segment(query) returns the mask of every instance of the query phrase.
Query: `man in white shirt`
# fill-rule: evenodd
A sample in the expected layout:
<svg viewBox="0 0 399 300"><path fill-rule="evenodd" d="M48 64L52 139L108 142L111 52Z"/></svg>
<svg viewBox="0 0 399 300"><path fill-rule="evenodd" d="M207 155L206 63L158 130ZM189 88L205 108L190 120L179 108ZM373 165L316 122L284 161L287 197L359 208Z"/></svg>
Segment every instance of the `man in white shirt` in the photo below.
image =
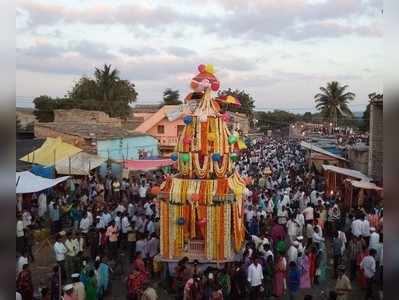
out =
<svg viewBox="0 0 399 300"><path fill-rule="evenodd" d="M370 233L370 225L368 219L363 215L362 219L361 232L361 233L365 240L367 245L369 243Z"/></svg>
<svg viewBox="0 0 399 300"><path fill-rule="evenodd" d="M65 255L66 271L68 277L69 276L75 271L75 267L76 257L79 251L80 246L78 240L73 238L72 233L68 232L67 235L64 245L67 250L67 251Z"/></svg>
<svg viewBox="0 0 399 300"><path fill-rule="evenodd" d="M87 216L89 220L90 226L92 226L94 221L93 216L93 215L90 208L87 210Z"/></svg>
<svg viewBox="0 0 399 300"><path fill-rule="evenodd" d="M87 213L86 212L80 222L80 226L79 227L82 233L86 235L89 231L90 227L90 220Z"/></svg>
<svg viewBox="0 0 399 300"><path fill-rule="evenodd" d="M56 239L56 241L53 248L54 248L55 257L58 264L60 266L62 278L65 280L66 276L65 267L65 255L68 251L62 241L62 236L59 234L57 234Z"/></svg>
<svg viewBox="0 0 399 300"><path fill-rule="evenodd" d="M313 205L316 205L317 203L318 192L316 190L312 190L312 192L310 194L310 200Z"/></svg>
<svg viewBox="0 0 399 300"><path fill-rule="evenodd" d="M26 253L22 253L20 257L18 258L17 265L17 275L23 270L23 266L26 264L28 264L28 259Z"/></svg>
<svg viewBox="0 0 399 300"><path fill-rule="evenodd" d="M287 260L289 264L291 261L295 261L293 262L297 263L298 257L298 252L299 242L297 241L293 241L289 248L288 247L287 254Z"/></svg>
<svg viewBox="0 0 399 300"><path fill-rule="evenodd" d="M141 200L145 200L147 196L147 192L148 188L144 183L142 183L139 188L139 196Z"/></svg>
<svg viewBox="0 0 399 300"><path fill-rule="evenodd" d="M122 213L118 211L116 217L114 219L115 223L117 227L118 232L122 231L121 230L122 225L121 223L121 219Z"/></svg>
<svg viewBox="0 0 399 300"><path fill-rule="evenodd" d="M304 209L302 213L303 213L305 220L306 223L313 223L314 215L314 210L310 203L308 203L306 208Z"/></svg>
<svg viewBox="0 0 399 300"><path fill-rule="evenodd" d="M249 224L254 216L254 212L251 205L250 205L246 211L245 213L245 217L247 224Z"/></svg>
<svg viewBox="0 0 399 300"><path fill-rule="evenodd" d="M369 245L369 249L375 249L377 250L379 246L380 236L378 232L377 234L375 227L371 227L370 229L371 235L370 233Z"/></svg>
<svg viewBox="0 0 399 300"><path fill-rule="evenodd" d="M302 243L303 239L303 236L299 236L297 237L298 247L298 255L300 254L301 257L303 257L305 253L305 251L304 247Z"/></svg>
<svg viewBox="0 0 399 300"><path fill-rule="evenodd" d="M263 277L263 272L262 267L258 262L257 258L255 257L254 256L252 264L248 267L248 275L247 279L250 285L250 299L259 299L260 293L261 293L261 289Z"/></svg>
<svg viewBox="0 0 399 300"><path fill-rule="evenodd" d="M285 189L283 198L281 202L282 202L281 204L287 207L288 205L289 203L290 205L290 199L289 194L287 190L286 191Z"/></svg>
<svg viewBox="0 0 399 300"><path fill-rule="evenodd" d="M324 240L324 239L321 234L318 227L316 226L313 227L314 233L313 231L312 240L314 244L315 242L315 245L319 246L320 242L323 242Z"/></svg>
<svg viewBox="0 0 399 300"><path fill-rule="evenodd" d="M365 299L374 299L373 296L373 282L376 271L376 260L375 262L376 250L374 249L370 249L369 254L368 256L364 257L360 264L360 268L363 272L364 276L365 276L367 281L366 288L366 294Z"/></svg>
<svg viewBox="0 0 399 300"><path fill-rule="evenodd" d="M135 210L135 208L132 202L131 201L128 205L128 214L130 218L132 218L134 214Z"/></svg>
<svg viewBox="0 0 399 300"><path fill-rule="evenodd" d="M291 215L286 225L287 227L287 231L289 239L290 244L291 243L296 240L297 234L298 236L299 226L294 219L293 215Z"/></svg>
<svg viewBox="0 0 399 300"><path fill-rule="evenodd" d="M357 218L353 221L352 220L351 229L352 235L357 236L355 237L360 237L362 235L362 231L363 223L361 219Z"/></svg>
<svg viewBox="0 0 399 300"><path fill-rule="evenodd" d="M305 219L303 214L301 213L297 213L295 219L295 221L298 225L298 234L301 235L303 234L303 229L305 225Z"/></svg>
<svg viewBox="0 0 399 300"><path fill-rule="evenodd" d="M26 228L32 224L32 218L31 214L28 210L24 210L23 213L22 217L24 228Z"/></svg>
<svg viewBox="0 0 399 300"><path fill-rule="evenodd" d="M44 216L47 211L47 201L46 194L42 192L40 194L38 198L38 215L40 218L44 217Z"/></svg>

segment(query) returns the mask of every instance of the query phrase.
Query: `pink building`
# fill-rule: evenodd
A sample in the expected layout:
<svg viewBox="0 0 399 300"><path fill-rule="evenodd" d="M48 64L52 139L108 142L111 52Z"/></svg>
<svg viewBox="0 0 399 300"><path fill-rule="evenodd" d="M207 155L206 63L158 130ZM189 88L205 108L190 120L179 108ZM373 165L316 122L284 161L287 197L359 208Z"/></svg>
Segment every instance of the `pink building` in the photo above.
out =
<svg viewBox="0 0 399 300"><path fill-rule="evenodd" d="M160 150L162 156L169 156L173 152L176 145L178 136L184 128L183 116L187 113L187 108L183 108L183 106L177 105L163 105L156 113L145 115L146 118L143 123L138 126L134 131L149 134L158 139L160 144Z"/></svg>

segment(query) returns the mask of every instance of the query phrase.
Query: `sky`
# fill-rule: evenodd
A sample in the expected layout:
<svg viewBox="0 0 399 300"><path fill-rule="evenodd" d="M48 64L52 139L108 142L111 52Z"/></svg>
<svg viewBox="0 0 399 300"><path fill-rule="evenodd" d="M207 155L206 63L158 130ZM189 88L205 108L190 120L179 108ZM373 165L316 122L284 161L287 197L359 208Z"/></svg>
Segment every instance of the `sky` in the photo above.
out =
<svg viewBox="0 0 399 300"><path fill-rule="evenodd" d="M16 101L17 106L30 106L33 98L42 95L62 98L82 75L92 75L94 68L107 63L119 69L121 78L130 80L135 84L138 95L137 103L159 103L166 88L179 89L182 99L190 90L189 84L199 64L213 64L222 89L245 89L255 100L256 109L263 110L282 109L300 113L314 110L314 95L319 92L319 87L334 80L346 85L357 95L351 106L353 111L363 111L368 101L368 95L372 92L382 92L383 52L382 28L383 24L382 0L204 0L200 1L174 0L152 0L144 1L122 0L17 0L17 16L16 20L17 38L16 47L17 61L16 80L17 84Z"/></svg>

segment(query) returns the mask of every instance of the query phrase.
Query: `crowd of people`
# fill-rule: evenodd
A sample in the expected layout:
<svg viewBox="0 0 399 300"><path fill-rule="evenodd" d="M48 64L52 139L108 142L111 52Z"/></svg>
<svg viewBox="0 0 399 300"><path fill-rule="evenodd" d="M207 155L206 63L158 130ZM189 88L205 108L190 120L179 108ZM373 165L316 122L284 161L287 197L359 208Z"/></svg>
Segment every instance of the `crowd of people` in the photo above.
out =
<svg viewBox="0 0 399 300"><path fill-rule="evenodd" d="M303 151L297 142L280 139L260 138L242 153L236 167L240 174L248 180L244 206L246 235L246 241L242 251L234 261L213 267L185 257L176 264L162 264L158 261L160 224L158 203L153 192L167 176L162 171L150 172L121 181L110 174L104 177L94 175L79 179L69 180L60 188L34 195L31 199L17 199L17 297L24 300L39 299L51 299L98 300L112 293L112 279L119 275L124 284L127 299L157 299L159 292L153 283L160 280L159 287L177 299L277 299L287 296L291 299L299 299L298 294L304 294L305 299L315 299L314 288L328 286L327 299L349 300L354 286L363 289L364 299L374 299L382 289L383 259L383 207L366 205L348 210L342 208L340 195L324 194L324 177L314 168L309 168ZM37 259L32 248L35 243L32 231L47 227L51 229L50 238L53 242L50 255L54 256L56 263L46 286L33 286L30 266Z"/></svg>
<svg viewBox="0 0 399 300"><path fill-rule="evenodd" d="M54 300L63 299L92 300L103 299L111 290L111 274L124 273L126 261L122 258L127 256L129 275L121 280L126 281L128 296L135 299L139 296L144 300L147 294L154 299L154 289L148 286L148 280L153 272L154 258L159 252L159 211L151 191L164 180L164 173L160 171L142 174L133 178L119 180L110 173L103 178L97 174L79 179L69 180L57 189L41 193L37 196L32 194L32 199L18 199L17 204L16 244L17 248L17 290L23 299L49 299ZM45 241L54 241L50 255L54 255L56 263L48 285L34 288L29 265L35 261L32 249L34 242L32 230L46 228L50 229L49 238ZM141 281L133 293L131 287Z"/></svg>

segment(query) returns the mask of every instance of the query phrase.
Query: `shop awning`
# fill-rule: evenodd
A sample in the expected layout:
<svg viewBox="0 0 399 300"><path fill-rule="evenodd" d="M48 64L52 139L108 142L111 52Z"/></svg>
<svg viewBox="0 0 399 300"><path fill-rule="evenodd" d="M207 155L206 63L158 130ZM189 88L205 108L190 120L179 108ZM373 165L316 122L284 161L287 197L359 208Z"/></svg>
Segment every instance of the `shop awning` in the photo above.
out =
<svg viewBox="0 0 399 300"><path fill-rule="evenodd" d="M384 189L378 186L371 182L365 181L349 180L353 187L364 189L380 191Z"/></svg>
<svg viewBox="0 0 399 300"><path fill-rule="evenodd" d="M128 160L123 162L123 165L125 169L140 171L146 171L155 170L164 167L168 166L173 165L174 162L170 159L158 159L156 160Z"/></svg>
<svg viewBox="0 0 399 300"><path fill-rule="evenodd" d="M94 169L98 167L107 160L96 155L90 154L84 152L80 152L68 158L64 159L57 162L56 163L55 167L58 174L81 175L88 175L90 170Z"/></svg>
<svg viewBox="0 0 399 300"><path fill-rule="evenodd" d="M60 137L56 138L50 138L49 136L40 148L20 158L20 160L27 162L41 165L46 166L54 165L57 161L63 160L78 153L82 151L81 149L67 143L63 142Z"/></svg>
<svg viewBox="0 0 399 300"><path fill-rule="evenodd" d="M339 167L331 165L322 165L322 168L325 170L333 172L350 177L358 179L364 181L370 182L371 180L371 178L356 170L344 168Z"/></svg>
<svg viewBox="0 0 399 300"><path fill-rule="evenodd" d="M16 194L32 193L41 191L52 187L68 179L71 176L65 176L58 178L54 179L50 179L35 175L27 170L22 172L16 172Z"/></svg>

